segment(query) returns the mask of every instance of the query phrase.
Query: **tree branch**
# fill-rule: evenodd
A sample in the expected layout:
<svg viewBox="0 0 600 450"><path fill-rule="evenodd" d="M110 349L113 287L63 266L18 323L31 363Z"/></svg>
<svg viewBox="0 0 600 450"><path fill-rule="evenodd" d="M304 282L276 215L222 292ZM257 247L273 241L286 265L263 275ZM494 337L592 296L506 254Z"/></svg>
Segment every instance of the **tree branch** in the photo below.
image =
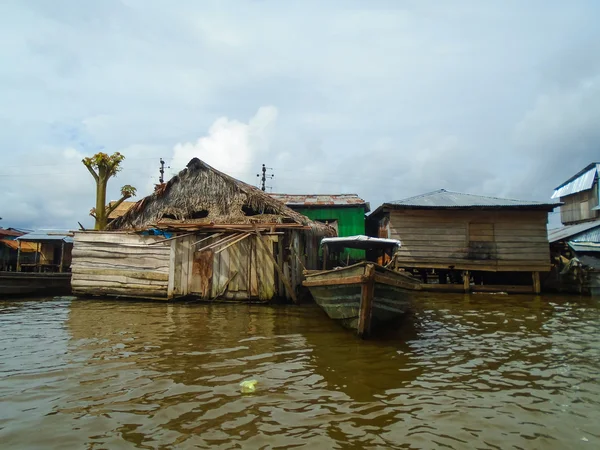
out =
<svg viewBox="0 0 600 450"><path fill-rule="evenodd" d="M98 179L98 175L92 168L92 167L84 162L84 164L85 166L92 175L96 181L97 183Z"/></svg>
<svg viewBox="0 0 600 450"><path fill-rule="evenodd" d="M110 215L122 202L131 197L130 195L126 195L121 197L118 201L114 202L113 203L106 206L106 216Z"/></svg>

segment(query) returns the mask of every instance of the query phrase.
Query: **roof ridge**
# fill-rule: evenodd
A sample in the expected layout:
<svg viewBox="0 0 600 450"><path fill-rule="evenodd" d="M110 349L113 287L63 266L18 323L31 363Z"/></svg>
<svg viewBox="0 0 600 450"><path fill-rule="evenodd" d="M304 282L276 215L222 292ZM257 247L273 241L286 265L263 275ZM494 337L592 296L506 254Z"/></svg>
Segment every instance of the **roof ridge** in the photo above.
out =
<svg viewBox="0 0 600 450"><path fill-rule="evenodd" d="M467 196L484 198L498 200L521 202L536 203L545 204L547 203L535 200L525 200L512 198L484 195L467 193L442 189L437 189L439 190L432 191L422 194L405 198L401 200L392 201L395 203L398 203L416 199L430 196L436 194L442 193L446 193L462 195Z"/></svg>

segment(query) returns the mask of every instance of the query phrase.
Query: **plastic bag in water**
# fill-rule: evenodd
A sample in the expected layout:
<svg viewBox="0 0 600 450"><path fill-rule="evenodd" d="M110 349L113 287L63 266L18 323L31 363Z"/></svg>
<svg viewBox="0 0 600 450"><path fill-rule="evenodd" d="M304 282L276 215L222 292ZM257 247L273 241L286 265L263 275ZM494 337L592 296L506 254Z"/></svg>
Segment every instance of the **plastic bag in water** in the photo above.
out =
<svg viewBox="0 0 600 450"><path fill-rule="evenodd" d="M256 380L245 380L240 383L241 391L241 393L251 393L255 392L258 381Z"/></svg>

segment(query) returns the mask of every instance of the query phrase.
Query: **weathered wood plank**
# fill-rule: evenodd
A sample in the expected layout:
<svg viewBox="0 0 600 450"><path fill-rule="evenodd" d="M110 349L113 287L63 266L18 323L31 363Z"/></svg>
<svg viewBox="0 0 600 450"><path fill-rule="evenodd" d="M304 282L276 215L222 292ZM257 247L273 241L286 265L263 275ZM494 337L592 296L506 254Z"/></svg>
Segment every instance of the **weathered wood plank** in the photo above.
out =
<svg viewBox="0 0 600 450"><path fill-rule="evenodd" d="M118 276L122 276L145 280L164 281L164 282L168 281L168 273L160 273L147 271L131 270L118 270L106 268L84 268L76 266L72 268L72 273L76 275Z"/></svg>

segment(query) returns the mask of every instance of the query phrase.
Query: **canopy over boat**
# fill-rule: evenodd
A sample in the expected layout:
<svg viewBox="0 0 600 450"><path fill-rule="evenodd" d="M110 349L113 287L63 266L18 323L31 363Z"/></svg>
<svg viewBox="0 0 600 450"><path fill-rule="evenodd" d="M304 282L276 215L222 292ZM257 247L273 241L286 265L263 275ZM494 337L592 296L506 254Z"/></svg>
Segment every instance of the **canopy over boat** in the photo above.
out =
<svg viewBox="0 0 600 450"><path fill-rule="evenodd" d="M321 240L321 245L326 246L331 250L340 248L369 249L393 249L401 246L401 242L395 239L377 238L361 235L356 236L325 238Z"/></svg>

